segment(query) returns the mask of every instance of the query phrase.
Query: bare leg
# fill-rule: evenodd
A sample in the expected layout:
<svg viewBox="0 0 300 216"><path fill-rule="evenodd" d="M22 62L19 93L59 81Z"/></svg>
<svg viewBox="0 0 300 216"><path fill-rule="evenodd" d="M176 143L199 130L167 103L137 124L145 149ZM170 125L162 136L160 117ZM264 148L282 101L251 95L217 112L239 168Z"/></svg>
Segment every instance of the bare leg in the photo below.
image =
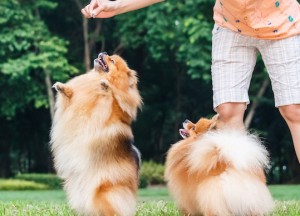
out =
<svg viewBox="0 0 300 216"><path fill-rule="evenodd" d="M223 127L235 128L238 129L245 130L245 125L244 127L243 119L245 111L246 105L245 103L235 103L231 102L229 103L225 103L220 105L216 108L219 115L220 122L220 126Z"/></svg>
<svg viewBox="0 0 300 216"><path fill-rule="evenodd" d="M290 105L278 107L281 114L285 120L290 130L292 137L296 154L299 162L300 164L300 104Z"/></svg>

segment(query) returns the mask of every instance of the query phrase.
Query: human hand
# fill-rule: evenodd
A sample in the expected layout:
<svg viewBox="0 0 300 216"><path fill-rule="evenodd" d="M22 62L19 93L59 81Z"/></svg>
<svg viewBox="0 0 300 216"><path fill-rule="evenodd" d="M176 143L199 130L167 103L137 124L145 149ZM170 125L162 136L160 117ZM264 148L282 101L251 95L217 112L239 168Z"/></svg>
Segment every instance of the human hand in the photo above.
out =
<svg viewBox="0 0 300 216"><path fill-rule="evenodd" d="M118 14L121 7L120 0L116 1L102 0L91 0L90 4L89 4L84 8L81 11L83 15L87 18L92 18L90 17L97 18L109 18L114 16Z"/></svg>

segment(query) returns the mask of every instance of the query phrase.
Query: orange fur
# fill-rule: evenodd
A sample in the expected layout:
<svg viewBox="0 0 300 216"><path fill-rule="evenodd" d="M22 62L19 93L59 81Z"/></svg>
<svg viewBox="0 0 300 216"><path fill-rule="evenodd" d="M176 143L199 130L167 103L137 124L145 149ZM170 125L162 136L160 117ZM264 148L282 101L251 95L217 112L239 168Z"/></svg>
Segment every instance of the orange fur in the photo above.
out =
<svg viewBox="0 0 300 216"><path fill-rule="evenodd" d="M138 186L138 169L137 158L139 154L130 142L133 138L130 124L136 118L137 110L141 105L142 101L137 88L137 81L136 72L130 69L122 58L116 55L111 56L105 55L104 59L109 69L108 73L97 68L87 73L76 77L64 84L56 83L53 87L58 91L55 115L51 135L51 147L54 157L55 167L59 176L64 179L64 187L67 193L70 205L80 214L89 215L109 216L114 215L118 216L133 215L135 211L136 193Z"/></svg>
<svg viewBox="0 0 300 216"><path fill-rule="evenodd" d="M191 136L198 136L208 131L208 130L215 129L218 127L218 115L215 115L212 119L200 118L195 124L190 121L189 121L185 127L189 132Z"/></svg>
<svg viewBox="0 0 300 216"><path fill-rule="evenodd" d="M208 131L213 129L217 129L219 128L218 115L215 115L212 119L200 118L195 124L190 121L185 125L185 129L187 129L190 136L195 138ZM251 170L251 171L254 175L258 176L261 181L265 183L266 183L266 177L263 169L257 168L259 169ZM222 162L217 162L221 167L223 167L223 172L226 168L226 163ZM207 155L208 157L212 157L212 155ZM219 154L215 154L213 155L217 155ZM221 164L218 163L223 163Z"/></svg>
<svg viewBox="0 0 300 216"><path fill-rule="evenodd" d="M195 124L187 120L183 123L185 134L187 138L176 143L170 148L167 155L166 164L165 178L168 183L169 190L174 197L178 207L184 215L224 216L235 215L234 210L239 211L233 207L229 205L226 199L226 195L222 196L222 191L224 187L222 180L222 175L229 175L238 182L240 180L246 179L261 188L261 193L265 195L267 205L272 206L272 202L265 184L266 180L264 172L264 167L258 167L248 170L242 171L238 170L232 162L222 159L222 155L219 148L211 144L212 141L202 141L202 137L209 131L222 131L218 129L218 117L217 115L210 119L202 118ZM247 210L244 210L243 215L263 215L267 210L261 208L252 210L250 206ZM206 145L199 153L199 157L195 158L198 161L194 161L191 156L198 149L197 145ZM245 196L241 190L240 197ZM197 170L193 167L197 162ZM243 143L240 143L242 149ZM210 196L214 198L206 198Z"/></svg>
<svg viewBox="0 0 300 216"><path fill-rule="evenodd" d="M110 182L105 182L103 183L96 189L95 194L93 201L94 204L98 210L101 214L99 215L122 215L122 211L116 211L113 206L114 206L114 202L113 204L106 196L110 193L117 193L118 195L118 190L127 189L129 189L132 194L136 193L137 187L136 182L129 179L128 181L122 180L124 181L121 181L117 184L113 184Z"/></svg>

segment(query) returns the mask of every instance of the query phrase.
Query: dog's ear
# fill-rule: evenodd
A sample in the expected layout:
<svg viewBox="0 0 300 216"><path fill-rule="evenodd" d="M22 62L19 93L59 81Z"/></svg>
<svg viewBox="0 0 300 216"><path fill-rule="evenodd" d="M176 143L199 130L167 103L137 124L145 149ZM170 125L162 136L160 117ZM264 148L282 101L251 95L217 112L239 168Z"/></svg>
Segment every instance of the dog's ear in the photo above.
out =
<svg viewBox="0 0 300 216"><path fill-rule="evenodd" d="M183 128L187 130L189 130L193 127L195 127L195 124L189 120L187 118L182 124Z"/></svg>
<svg viewBox="0 0 300 216"><path fill-rule="evenodd" d="M58 82L57 82L51 87L53 88L59 93L60 93L68 98L71 98L73 94L73 89L65 84Z"/></svg>
<svg viewBox="0 0 300 216"><path fill-rule="evenodd" d="M128 70L127 72L129 79L129 87L131 87L131 88L137 85L138 80L136 71L132 70Z"/></svg>
<svg viewBox="0 0 300 216"><path fill-rule="evenodd" d="M219 115L217 114L214 116L213 117L211 120L211 124L209 128L209 130L217 129L217 125L219 120Z"/></svg>

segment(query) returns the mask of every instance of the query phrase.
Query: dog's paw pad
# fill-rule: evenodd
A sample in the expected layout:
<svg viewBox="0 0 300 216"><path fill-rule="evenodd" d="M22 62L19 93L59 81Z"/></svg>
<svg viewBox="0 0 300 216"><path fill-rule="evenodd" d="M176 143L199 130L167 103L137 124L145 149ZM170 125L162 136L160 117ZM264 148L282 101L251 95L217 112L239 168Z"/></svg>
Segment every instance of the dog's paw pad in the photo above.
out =
<svg viewBox="0 0 300 216"><path fill-rule="evenodd" d="M108 80L104 79L103 79L99 81L101 82L100 83L103 90L107 90L109 86L109 84Z"/></svg>

